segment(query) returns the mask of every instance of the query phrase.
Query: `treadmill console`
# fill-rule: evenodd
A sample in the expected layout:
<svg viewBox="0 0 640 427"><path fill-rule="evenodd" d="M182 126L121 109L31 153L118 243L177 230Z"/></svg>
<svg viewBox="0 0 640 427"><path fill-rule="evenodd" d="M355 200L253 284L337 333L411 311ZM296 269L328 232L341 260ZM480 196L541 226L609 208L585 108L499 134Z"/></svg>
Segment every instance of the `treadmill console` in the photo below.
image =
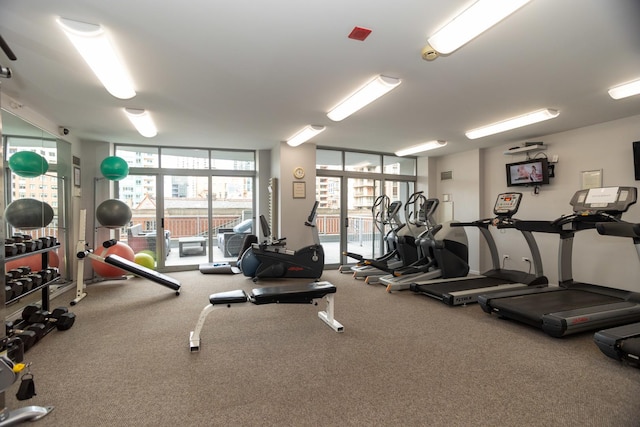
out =
<svg viewBox="0 0 640 427"><path fill-rule="evenodd" d="M513 193L503 193L499 194L495 203L493 211L496 216L502 217L506 217L511 218L518 210L519 206L522 199L522 193L515 192Z"/></svg>
<svg viewBox="0 0 640 427"><path fill-rule="evenodd" d="M620 214L627 211L631 205L635 204L637 200L637 189L634 187L608 187L604 188L595 188L580 190L575 193L570 203L575 213L579 215L593 215L599 213L608 213L612 215Z"/></svg>

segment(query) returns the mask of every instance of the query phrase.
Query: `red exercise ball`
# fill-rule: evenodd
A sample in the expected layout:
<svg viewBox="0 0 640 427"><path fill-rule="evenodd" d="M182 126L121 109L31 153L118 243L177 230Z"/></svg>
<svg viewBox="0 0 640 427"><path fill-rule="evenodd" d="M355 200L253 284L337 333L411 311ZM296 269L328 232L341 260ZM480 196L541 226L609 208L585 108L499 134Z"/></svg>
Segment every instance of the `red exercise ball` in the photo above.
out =
<svg viewBox="0 0 640 427"><path fill-rule="evenodd" d="M130 261L134 262L135 254L133 249L124 243L118 242L114 246L104 249L100 252L96 251L96 254L104 258L110 255L117 255ZM121 269L94 259L91 259L91 263L95 273L102 277L108 278L121 276L127 274L127 272Z"/></svg>
<svg viewBox="0 0 640 427"><path fill-rule="evenodd" d="M48 261L49 267L59 268L60 264L59 255L58 257L57 251L51 251L49 252L48 253Z"/></svg>

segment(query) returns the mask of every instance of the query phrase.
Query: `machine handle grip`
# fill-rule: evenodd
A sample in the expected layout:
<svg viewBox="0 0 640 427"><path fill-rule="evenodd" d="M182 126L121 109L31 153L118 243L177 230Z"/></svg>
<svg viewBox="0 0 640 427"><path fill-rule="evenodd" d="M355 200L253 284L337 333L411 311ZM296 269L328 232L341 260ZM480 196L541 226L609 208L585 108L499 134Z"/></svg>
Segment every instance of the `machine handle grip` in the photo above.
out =
<svg viewBox="0 0 640 427"><path fill-rule="evenodd" d="M640 224L636 223L619 222L607 223L602 222L596 224L596 228L599 234L603 235L607 235L621 237L637 238L640 237Z"/></svg>
<svg viewBox="0 0 640 427"><path fill-rule="evenodd" d="M117 244L117 240L115 239L111 239L104 242L103 241L103 246L104 248L108 248L116 245Z"/></svg>

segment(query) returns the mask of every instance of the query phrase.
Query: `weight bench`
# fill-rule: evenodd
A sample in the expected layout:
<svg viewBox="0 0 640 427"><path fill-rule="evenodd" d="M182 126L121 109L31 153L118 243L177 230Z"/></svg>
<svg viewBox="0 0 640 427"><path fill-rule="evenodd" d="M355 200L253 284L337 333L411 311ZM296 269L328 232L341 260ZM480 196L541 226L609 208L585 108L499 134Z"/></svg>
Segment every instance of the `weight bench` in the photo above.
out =
<svg viewBox="0 0 640 427"><path fill-rule="evenodd" d="M219 308L229 308L233 305L242 304L249 302L256 305L271 304L314 304L319 299L324 299L326 303L326 310L318 312L318 317L337 332L343 332L344 326L334 319L334 295L337 289L333 284L326 282L313 282L302 285L296 285L260 288L253 289L249 295L243 290L237 290L212 294L208 297L210 304L203 309L199 317L194 331L190 332L190 352L196 352L200 350L200 334L207 316L213 310Z"/></svg>

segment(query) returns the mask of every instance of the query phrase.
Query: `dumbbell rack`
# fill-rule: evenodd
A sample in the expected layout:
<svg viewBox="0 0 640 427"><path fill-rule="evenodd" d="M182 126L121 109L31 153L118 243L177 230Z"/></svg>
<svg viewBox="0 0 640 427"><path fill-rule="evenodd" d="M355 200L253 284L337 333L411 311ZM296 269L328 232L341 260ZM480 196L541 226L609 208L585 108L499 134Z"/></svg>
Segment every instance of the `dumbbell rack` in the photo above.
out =
<svg viewBox="0 0 640 427"><path fill-rule="evenodd" d="M13 410L9 410L6 406L5 391L9 387L17 380L17 375L9 376L3 375L4 381L0 381L0 426L7 426L16 424L25 421L35 421L45 416L53 410L53 407L34 406L32 405ZM0 285L0 309L0 317L4 323L6 319L5 282L5 264L6 258L4 252L0 251ZM0 241L5 241L5 219L4 217L5 203L3 195L0 199ZM3 327L0 331L0 357L5 357L8 338ZM0 46L2 50L10 59L15 60L15 56L2 37L0 35ZM49 304L49 283L41 285L43 292L42 304ZM11 70L0 65L0 77L7 78L11 77ZM50 248L42 249L43 262L46 257L47 263L42 266L48 265L48 252L53 249L54 245ZM5 185L4 174L0 174L0 189L4 189ZM5 160L4 151L0 149L0 164L4 165ZM0 372L11 372L10 366L5 364L5 367L0 367ZM2 140L2 119L0 114L0 140Z"/></svg>
<svg viewBox="0 0 640 427"><path fill-rule="evenodd" d="M49 310L50 295L49 286L59 280L60 275L51 280L34 287L30 290L19 295L4 303L6 305L10 305L39 290L42 290L42 310ZM4 261L10 261L38 254L42 254L42 266L44 270L48 265L48 254L50 251L58 249L61 245L58 243L53 246L26 253L6 257Z"/></svg>

